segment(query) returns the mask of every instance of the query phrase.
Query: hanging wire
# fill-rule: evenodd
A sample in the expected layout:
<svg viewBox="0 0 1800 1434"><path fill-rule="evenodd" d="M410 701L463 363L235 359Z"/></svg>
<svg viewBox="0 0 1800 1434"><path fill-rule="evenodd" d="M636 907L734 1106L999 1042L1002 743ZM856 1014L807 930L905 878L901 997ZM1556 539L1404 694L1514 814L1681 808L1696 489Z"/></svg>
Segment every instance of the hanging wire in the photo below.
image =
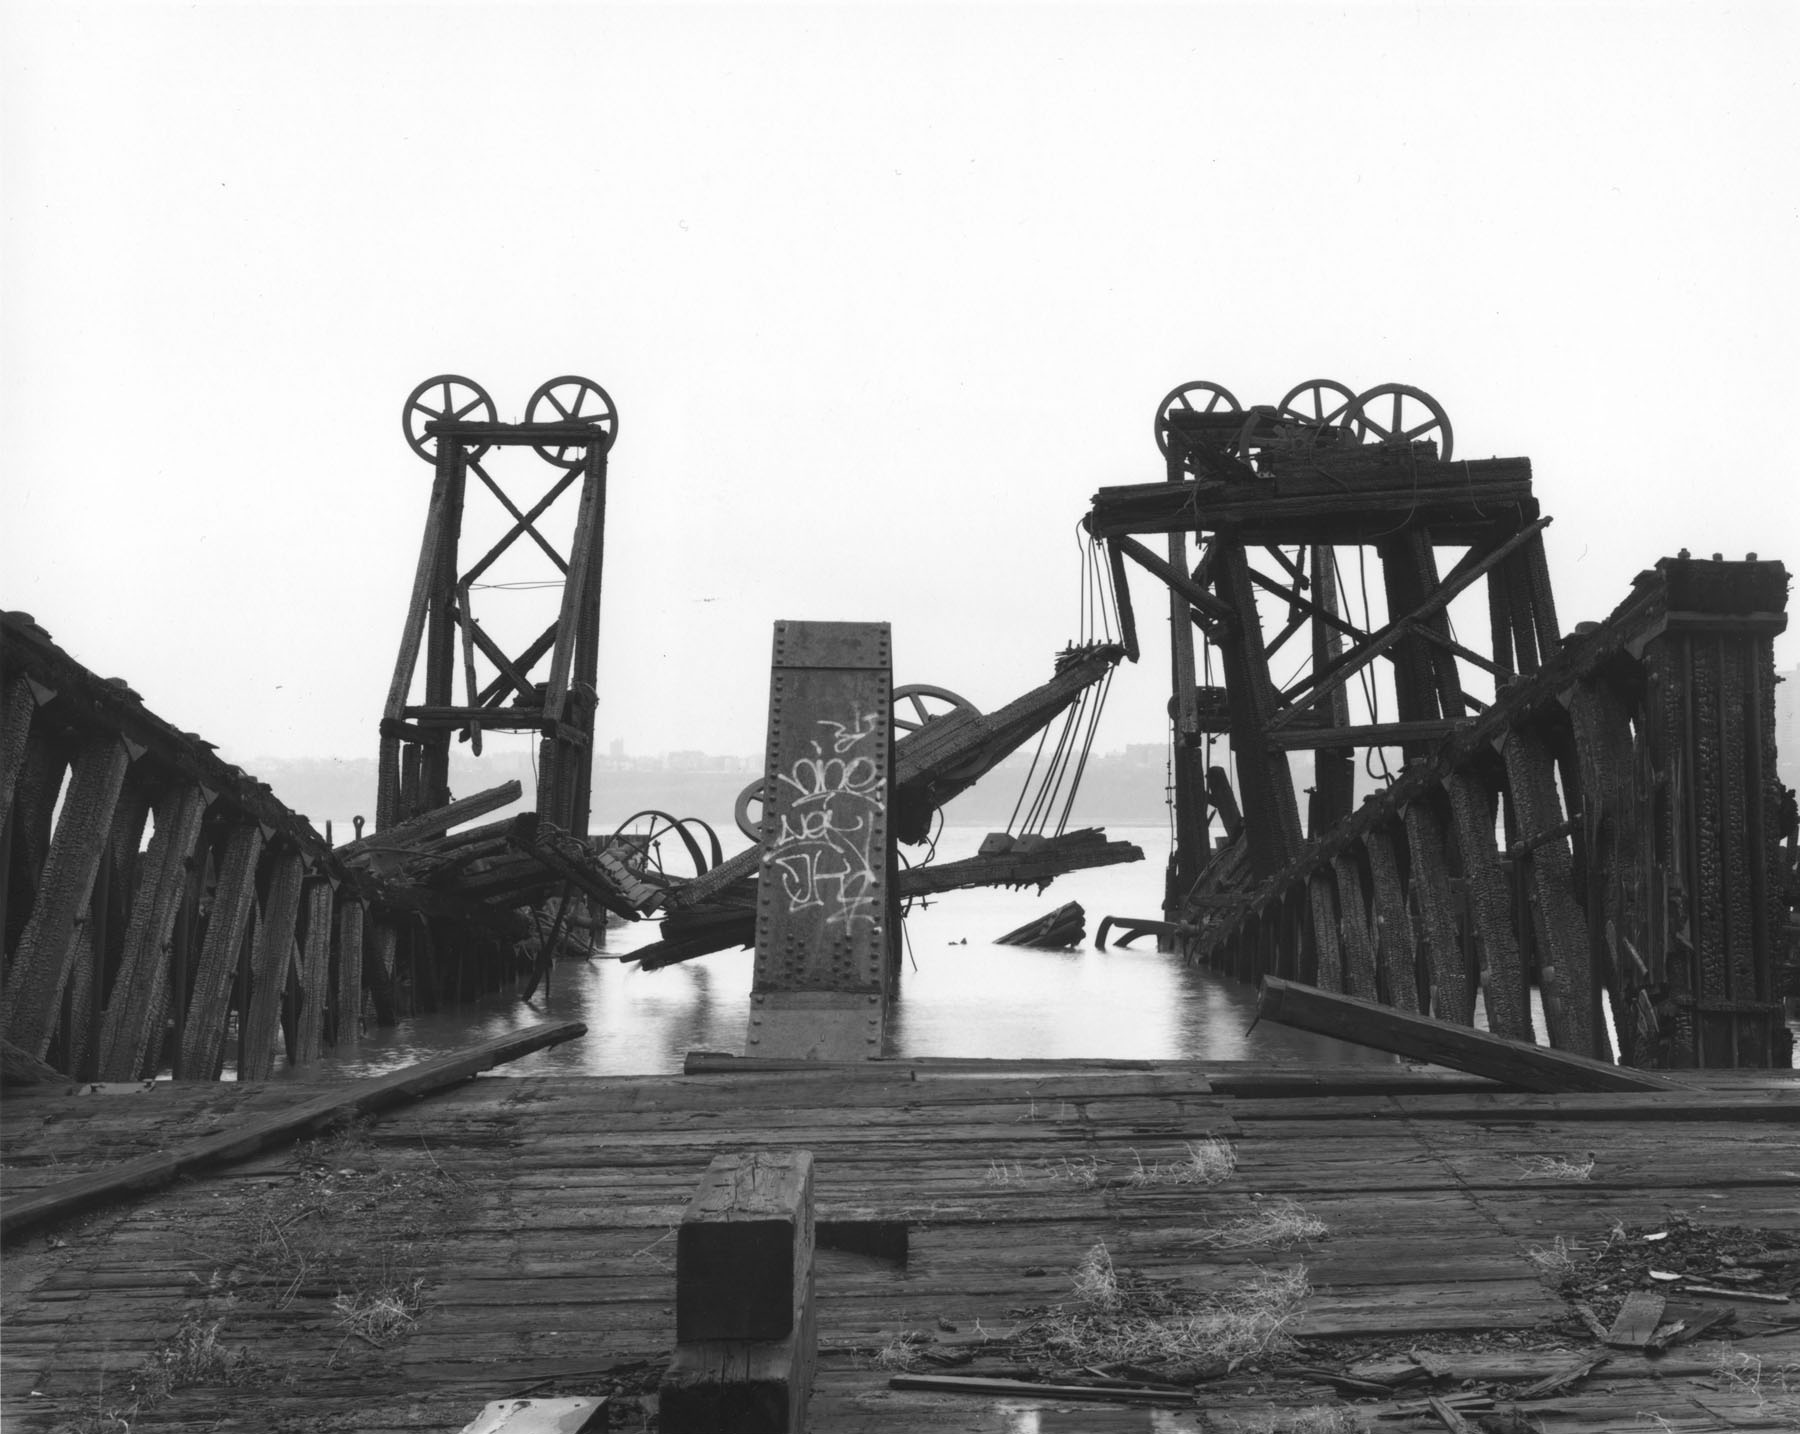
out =
<svg viewBox="0 0 1800 1434"><path fill-rule="evenodd" d="M1091 750L1105 704L1115 669L1109 668L1098 685L1095 698L1089 714L1080 754L1069 787L1069 793L1056 827L1056 836L1064 835L1073 808L1074 802Z"/></svg>

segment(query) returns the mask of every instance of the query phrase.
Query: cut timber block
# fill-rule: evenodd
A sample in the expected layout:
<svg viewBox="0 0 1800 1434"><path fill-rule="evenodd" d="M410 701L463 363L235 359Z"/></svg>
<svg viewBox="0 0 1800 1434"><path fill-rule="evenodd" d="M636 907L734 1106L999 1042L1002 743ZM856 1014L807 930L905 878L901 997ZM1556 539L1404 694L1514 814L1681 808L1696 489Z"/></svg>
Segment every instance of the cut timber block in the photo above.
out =
<svg viewBox="0 0 1800 1434"><path fill-rule="evenodd" d="M715 1156L689 1204L677 1234L676 1340L682 1344L706 1340L770 1341L788 1339L805 1314L814 1244L812 1157L807 1151L774 1151Z"/></svg>
<svg viewBox="0 0 1800 1434"><path fill-rule="evenodd" d="M659 1392L659 1427L663 1434L802 1434L816 1355L813 1261L812 1158L807 1151L784 1151L715 1157L689 1207L677 1236L677 1345Z"/></svg>
<svg viewBox="0 0 1800 1434"><path fill-rule="evenodd" d="M496 1400L487 1404L480 1415L464 1427L460 1434L586 1434L607 1429L607 1397L529 1398Z"/></svg>

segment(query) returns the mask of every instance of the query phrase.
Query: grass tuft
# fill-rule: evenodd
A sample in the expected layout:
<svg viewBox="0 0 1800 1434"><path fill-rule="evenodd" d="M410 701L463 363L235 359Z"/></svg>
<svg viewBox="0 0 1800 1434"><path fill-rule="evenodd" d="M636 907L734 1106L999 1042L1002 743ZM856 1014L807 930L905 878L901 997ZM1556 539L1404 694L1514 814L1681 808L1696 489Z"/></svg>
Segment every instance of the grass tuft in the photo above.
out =
<svg viewBox="0 0 1800 1434"><path fill-rule="evenodd" d="M1137 1152L1133 1151L1137 1167L1128 1177L1130 1184L1138 1186L1216 1185L1229 1178L1236 1170L1235 1148L1226 1141L1213 1136L1202 1141L1186 1143L1186 1159L1145 1165Z"/></svg>
<svg viewBox="0 0 1800 1434"><path fill-rule="evenodd" d="M1304 1267L1286 1271L1256 1270L1253 1276L1224 1294L1202 1298L1165 1285L1129 1279L1117 1271L1103 1242L1091 1248L1073 1274L1077 1307L1048 1310L1033 1325L1036 1343L1060 1363L1076 1367L1120 1362L1165 1364L1175 1369L1224 1365L1231 1368L1253 1357L1291 1347L1288 1329L1298 1317L1310 1289Z"/></svg>
<svg viewBox="0 0 1800 1434"><path fill-rule="evenodd" d="M1235 1434L1365 1434L1372 1427L1354 1411L1342 1406L1313 1405L1305 1407L1274 1411L1243 1420L1233 1419L1230 1425Z"/></svg>
<svg viewBox="0 0 1800 1434"><path fill-rule="evenodd" d="M1192 1243L1218 1249L1279 1249L1303 1241L1320 1238L1327 1234L1326 1224L1290 1199L1282 1198L1263 1205L1255 1213L1202 1232Z"/></svg>
<svg viewBox="0 0 1800 1434"><path fill-rule="evenodd" d="M907 1372L916 1368L922 1363L921 1350L928 1338L925 1334L914 1331L903 1331L896 1334L871 1357L875 1367L894 1372Z"/></svg>
<svg viewBox="0 0 1800 1434"><path fill-rule="evenodd" d="M1576 1272L1576 1262L1573 1252L1559 1233L1550 1246L1530 1245L1525 1250L1526 1256L1536 1268L1540 1279L1553 1290L1560 1290L1570 1283Z"/></svg>
<svg viewBox="0 0 1800 1434"><path fill-rule="evenodd" d="M1523 1175L1532 1177L1573 1181L1589 1181L1597 1162L1591 1153L1582 1160L1578 1161L1558 1156L1539 1156L1515 1157Z"/></svg>

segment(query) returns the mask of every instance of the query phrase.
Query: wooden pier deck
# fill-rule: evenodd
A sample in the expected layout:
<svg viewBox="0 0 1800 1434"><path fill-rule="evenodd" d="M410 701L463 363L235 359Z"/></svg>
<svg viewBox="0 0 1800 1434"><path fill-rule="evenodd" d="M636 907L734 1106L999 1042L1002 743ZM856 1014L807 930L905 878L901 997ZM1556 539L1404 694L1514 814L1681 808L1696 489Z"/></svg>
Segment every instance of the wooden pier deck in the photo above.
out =
<svg viewBox="0 0 1800 1434"><path fill-rule="evenodd" d="M1522 1386L1605 1354L1611 1361L1492 1428L1584 1433L1800 1428L1800 1299L1778 1300L1800 1280L1800 1090L1792 1073L1695 1075L1692 1094L1511 1095L1473 1079L1390 1068L914 1062L839 1071L630 1078L484 1077L347 1132L259 1157L23 1236L5 1249L0 1410L8 1430L459 1430L491 1398L614 1391L614 1428L654 1428L652 1390L673 1343L673 1230L708 1160L726 1150L795 1147L813 1152L822 1249L816 1264L820 1361L809 1416L813 1431L1446 1429L1446 1416L1499 1421ZM1194 1390L1171 1407L892 1388L893 1364L963 1377L1047 1374L1044 1312L1076 1309L1071 1274L1100 1243L1123 1282L1169 1281L1191 1301L1227 1293L1260 1268L1306 1271L1293 1348L1177 1379ZM219 1130L319 1095L317 1083L159 1085L7 1096L0 1118L6 1196ZM1734 1310L1733 1322L1659 1355L1601 1346L1573 1306L1579 1294L1604 1324L1650 1264L1766 1297L1668 1296ZM1287 1201L1323 1225L1322 1235L1233 1246L1227 1233ZM1210 1185L1178 1178L1195 1146L1228 1143L1236 1168ZM1494 1397L1439 1416L1425 1396ZM1559 1252L1573 1260L1565 1291L1544 1278ZM1295 1422L1327 1407L1354 1423Z"/></svg>

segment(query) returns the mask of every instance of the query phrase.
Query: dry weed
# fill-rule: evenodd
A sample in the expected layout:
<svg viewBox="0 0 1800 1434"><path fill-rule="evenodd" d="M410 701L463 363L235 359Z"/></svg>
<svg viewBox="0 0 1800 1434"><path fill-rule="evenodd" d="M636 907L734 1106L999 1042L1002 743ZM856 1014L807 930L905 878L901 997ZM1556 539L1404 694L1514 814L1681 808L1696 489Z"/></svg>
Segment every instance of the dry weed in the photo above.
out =
<svg viewBox="0 0 1800 1434"><path fill-rule="evenodd" d="M917 1368L922 1361L920 1352L929 1337L924 1334L914 1331L903 1331L897 1333L871 1357L875 1367L894 1372L906 1372Z"/></svg>
<svg viewBox="0 0 1800 1434"><path fill-rule="evenodd" d="M1596 1163L1594 1156L1590 1153L1581 1162L1556 1156L1537 1156L1515 1157L1523 1176L1574 1181L1586 1181L1590 1179Z"/></svg>
<svg viewBox="0 0 1800 1434"><path fill-rule="evenodd" d="M423 1278L414 1278L409 1282L338 1295L333 1302L339 1324L351 1334L378 1348L389 1344L411 1332L422 1302Z"/></svg>
<svg viewBox="0 0 1800 1434"><path fill-rule="evenodd" d="M1771 1410L1800 1415L1800 1364L1768 1365L1760 1355L1736 1348L1721 1348L1715 1357L1713 1373L1720 1387L1740 1396L1754 1399L1759 1411Z"/></svg>
<svg viewBox="0 0 1800 1434"><path fill-rule="evenodd" d="M1557 1235L1550 1246L1531 1245L1523 1252L1536 1268L1540 1279L1552 1289L1560 1290L1571 1280L1577 1268L1573 1253L1561 1235Z"/></svg>
<svg viewBox="0 0 1800 1434"><path fill-rule="evenodd" d="M1326 1236L1327 1225L1290 1199L1283 1198L1263 1204L1255 1213L1202 1232L1192 1243L1218 1249L1275 1249Z"/></svg>
<svg viewBox="0 0 1800 1434"><path fill-rule="evenodd" d="M1202 1141L1186 1143L1187 1159L1145 1166L1140 1155L1133 1150L1136 1167L1127 1179L1135 1186L1216 1185L1230 1177L1236 1170L1235 1148L1226 1141L1213 1136Z"/></svg>
<svg viewBox="0 0 1800 1434"><path fill-rule="evenodd" d="M1165 1286L1123 1278L1115 1268L1104 1243L1092 1248L1074 1272L1074 1290L1082 1305L1072 1310L1058 1308L1043 1315L1034 1326L1037 1342L1058 1361L1075 1366L1123 1362L1137 1363L1162 1362L1178 1367L1222 1364L1233 1367L1246 1359L1290 1345L1287 1329L1297 1319L1310 1289L1303 1266L1290 1271L1256 1270L1254 1276L1221 1295L1202 1298Z"/></svg>
<svg viewBox="0 0 1800 1434"><path fill-rule="evenodd" d="M1270 1412L1244 1420L1232 1419L1230 1423L1234 1434L1367 1434L1371 1426L1354 1411L1342 1406L1316 1405Z"/></svg>

